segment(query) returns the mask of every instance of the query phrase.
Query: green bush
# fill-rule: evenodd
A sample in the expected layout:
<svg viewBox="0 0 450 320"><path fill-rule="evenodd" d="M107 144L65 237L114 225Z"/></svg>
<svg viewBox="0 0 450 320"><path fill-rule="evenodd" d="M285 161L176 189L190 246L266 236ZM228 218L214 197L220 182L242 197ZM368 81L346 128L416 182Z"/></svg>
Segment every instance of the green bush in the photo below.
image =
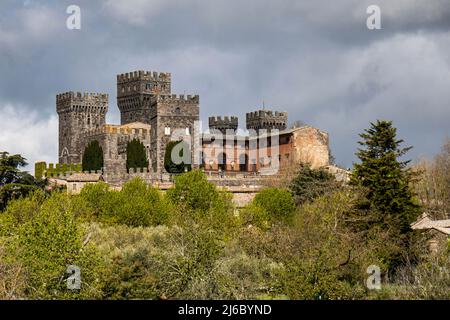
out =
<svg viewBox="0 0 450 320"><path fill-rule="evenodd" d="M272 188L267 188L258 193L253 200L253 204L265 210L269 218L273 222L289 222L292 218L296 208L292 195L288 191L284 189Z"/></svg>
<svg viewBox="0 0 450 320"><path fill-rule="evenodd" d="M97 277L97 273L101 268L100 260L91 244L85 241L87 236L82 226L75 216L70 197L65 194L57 192L43 202L31 216L28 215L17 224L12 232L15 235L7 239L5 249L5 262L12 264L17 263L25 267L27 286L26 294L29 298L40 299L50 299L55 298L59 299L94 298L99 296ZM81 290L68 290L66 280L70 274L66 274L68 265L77 265L81 270ZM31 203L24 201L15 203L14 206L23 205L26 212L30 213Z"/></svg>

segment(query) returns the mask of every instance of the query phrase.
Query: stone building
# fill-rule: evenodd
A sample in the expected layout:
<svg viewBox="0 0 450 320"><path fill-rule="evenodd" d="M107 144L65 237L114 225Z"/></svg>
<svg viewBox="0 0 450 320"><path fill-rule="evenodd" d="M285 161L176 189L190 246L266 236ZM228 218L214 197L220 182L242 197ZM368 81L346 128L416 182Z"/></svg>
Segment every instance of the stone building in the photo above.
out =
<svg viewBox="0 0 450 320"><path fill-rule="evenodd" d="M143 71L136 71L129 73L121 74L117 76L117 101L121 116L121 123L122 125L134 122L139 122L151 125L151 141L150 150L153 156L150 163L153 170L157 172L163 171L164 150L174 130L183 131L188 136L193 132L194 122L199 120L199 95L176 95L171 93L171 74Z"/></svg>
<svg viewBox="0 0 450 320"><path fill-rule="evenodd" d="M246 114L246 125L247 129L260 130L269 130L276 129L281 131L287 129L287 120L288 116L286 112L281 112L275 111L275 112L268 110L260 110L252 112Z"/></svg>
<svg viewBox="0 0 450 320"><path fill-rule="evenodd" d="M86 146L92 141L98 141L104 153L103 177L122 177L126 169L126 151L128 142L133 139L137 139L143 143L150 165L141 172L149 181L165 173L164 158L167 143L172 140L184 140L190 142L193 167L200 167L209 172L250 173L254 175L272 170L276 164L280 169L299 162L308 162L315 167L323 167L329 165L328 134L316 128L305 126L287 130L287 112L260 110L246 114L246 128L250 134L238 134L238 117L209 117L210 133L199 133L195 125L199 119L200 100L198 95L181 95L171 94L171 74L145 71L137 71L117 75L117 103L121 117L121 125L106 124L105 117L108 110L108 94L85 94L70 92L57 95L56 106L59 117L59 163L64 164L80 163ZM199 159L197 150L196 145L200 150ZM257 130L259 135L253 134Z"/></svg>
<svg viewBox="0 0 450 320"><path fill-rule="evenodd" d="M84 93L67 92L56 96L56 107L59 118L59 163L63 164L80 163L82 159L82 137L88 131L99 128L105 124L105 117L108 110L108 95L99 93Z"/></svg>
<svg viewBox="0 0 450 320"><path fill-rule="evenodd" d="M234 116L230 117L226 116L222 118L221 116L216 117L212 116L214 117L209 117L208 121L210 131L211 130L217 130L224 134L229 133L234 133L237 131L238 127L238 117Z"/></svg>

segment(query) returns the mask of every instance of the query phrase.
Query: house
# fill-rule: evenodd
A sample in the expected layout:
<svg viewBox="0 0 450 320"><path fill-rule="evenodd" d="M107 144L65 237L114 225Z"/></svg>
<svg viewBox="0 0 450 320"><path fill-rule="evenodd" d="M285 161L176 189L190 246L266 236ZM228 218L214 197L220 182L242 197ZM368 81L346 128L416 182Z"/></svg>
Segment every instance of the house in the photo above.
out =
<svg viewBox="0 0 450 320"><path fill-rule="evenodd" d="M440 248L448 245L448 241L450 236L450 219L440 220L432 220L427 213L423 213L423 215L415 222L410 226L414 230L424 230L429 235L426 235L430 238L427 242L427 247L430 252L438 252Z"/></svg>
<svg viewBox="0 0 450 320"><path fill-rule="evenodd" d="M84 186L87 184L97 183L104 180L103 179L102 174L98 173L76 173L71 175L71 176L67 178L67 192L70 194L79 194Z"/></svg>

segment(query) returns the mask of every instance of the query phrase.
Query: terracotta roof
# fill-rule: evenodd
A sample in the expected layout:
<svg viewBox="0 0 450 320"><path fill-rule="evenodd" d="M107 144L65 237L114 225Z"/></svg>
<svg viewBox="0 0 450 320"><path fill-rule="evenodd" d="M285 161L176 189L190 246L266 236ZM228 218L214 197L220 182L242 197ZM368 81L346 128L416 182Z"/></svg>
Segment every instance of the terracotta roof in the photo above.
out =
<svg viewBox="0 0 450 320"><path fill-rule="evenodd" d="M68 183L69 182L97 182L101 180L102 180L102 175L99 173L76 173L67 178Z"/></svg>

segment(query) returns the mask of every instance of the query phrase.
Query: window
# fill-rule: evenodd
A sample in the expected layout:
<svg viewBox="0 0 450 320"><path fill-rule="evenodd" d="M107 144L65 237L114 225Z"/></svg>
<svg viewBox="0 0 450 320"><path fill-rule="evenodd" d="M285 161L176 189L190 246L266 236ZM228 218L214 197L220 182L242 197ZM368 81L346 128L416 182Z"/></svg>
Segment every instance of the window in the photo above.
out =
<svg viewBox="0 0 450 320"><path fill-rule="evenodd" d="M186 135L190 135L190 129L188 126L186 129Z"/></svg>
<svg viewBox="0 0 450 320"><path fill-rule="evenodd" d="M179 107L178 106L175 110L175 114L181 114L181 111Z"/></svg>
<svg viewBox="0 0 450 320"><path fill-rule="evenodd" d="M165 135L170 135L171 134L171 130L170 127L165 127Z"/></svg>
<svg viewBox="0 0 450 320"><path fill-rule="evenodd" d="M147 83L146 86L146 90L151 90L152 86L151 83Z"/></svg>

